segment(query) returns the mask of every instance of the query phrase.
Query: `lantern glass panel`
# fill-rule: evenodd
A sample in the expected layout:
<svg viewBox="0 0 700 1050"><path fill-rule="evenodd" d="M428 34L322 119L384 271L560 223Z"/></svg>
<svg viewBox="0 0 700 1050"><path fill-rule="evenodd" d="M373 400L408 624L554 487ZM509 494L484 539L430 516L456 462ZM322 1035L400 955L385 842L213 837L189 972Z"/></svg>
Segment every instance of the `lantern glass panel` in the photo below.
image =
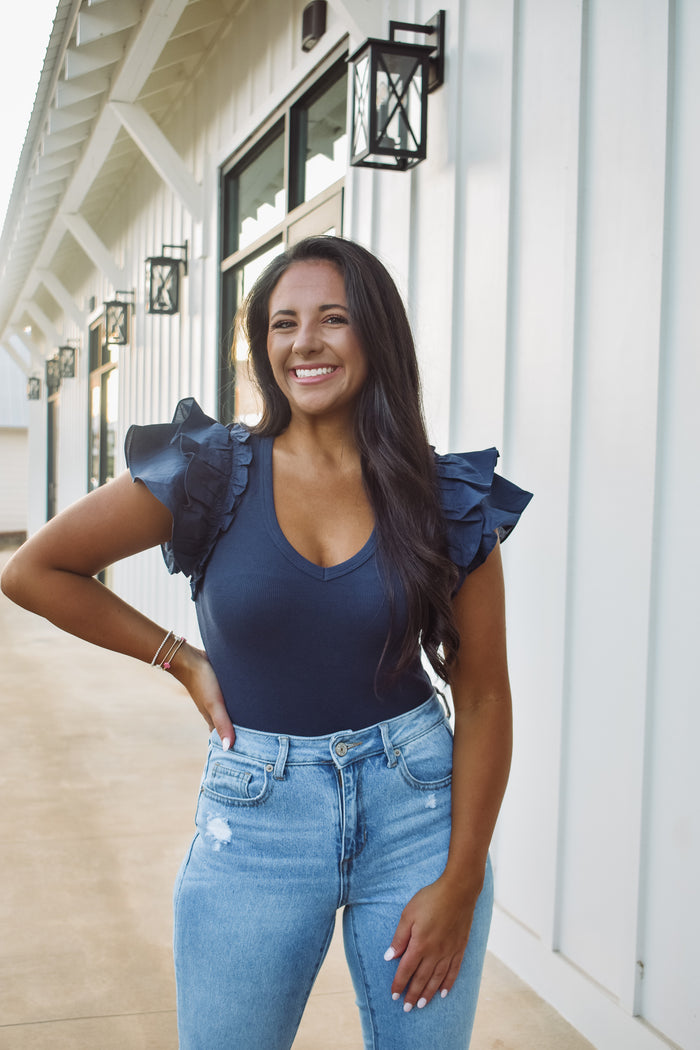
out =
<svg viewBox="0 0 700 1050"><path fill-rule="evenodd" d="M38 377L29 377L27 385L27 398L30 400L39 400L41 396L41 379Z"/></svg>
<svg viewBox="0 0 700 1050"><path fill-rule="evenodd" d="M128 304L120 302L111 302L106 305L105 328L106 326L106 342L118 345L126 345L128 341L127 327L128 317Z"/></svg>
<svg viewBox="0 0 700 1050"><path fill-rule="evenodd" d="M150 274L149 279L149 303L148 312L154 314L173 314L178 312L179 306L179 278L180 264L178 260L163 258L154 258L149 261Z"/></svg>
<svg viewBox="0 0 700 1050"><path fill-rule="evenodd" d="M54 356L46 361L46 380L48 393L50 395L56 392L60 386L61 380L58 357Z"/></svg>
<svg viewBox="0 0 700 1050"><path fill-rule="evenodd" d="M75 364L76 352L74 348L69 346L59 347L59 370L61 378L75 378Z"/></svg>
<svg viewBox="0 0 700 1050"><path fill-rule="evenodd" d="M377 147L419 154L423 146L423 126L424 66L420 59L410 55L403 55L380 51L376 80L375 102L377 117Z"/></svg>
<svg viewBox="0 0 700 1050"><path fill-rule="evenodd" d="M353 156L361 156L367 153L369 149L370 110L370 55L369 50L355 62L353 79L354 97L353 135L352 150Z"/></svg>

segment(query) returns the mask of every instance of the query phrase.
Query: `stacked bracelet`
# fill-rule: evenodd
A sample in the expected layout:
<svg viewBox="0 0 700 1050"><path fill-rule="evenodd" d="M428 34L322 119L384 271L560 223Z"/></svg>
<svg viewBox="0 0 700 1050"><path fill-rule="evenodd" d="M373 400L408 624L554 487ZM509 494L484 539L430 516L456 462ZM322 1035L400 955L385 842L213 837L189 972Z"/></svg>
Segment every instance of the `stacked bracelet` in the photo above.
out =
<svg viewBox="0 0 700 1050"><path fill-rule="evenodd" d="M178 636L169 630L151 661L151 666L157 666L166 671L170 669L172 661L182 645L186 642L185 637Z"/></svg>

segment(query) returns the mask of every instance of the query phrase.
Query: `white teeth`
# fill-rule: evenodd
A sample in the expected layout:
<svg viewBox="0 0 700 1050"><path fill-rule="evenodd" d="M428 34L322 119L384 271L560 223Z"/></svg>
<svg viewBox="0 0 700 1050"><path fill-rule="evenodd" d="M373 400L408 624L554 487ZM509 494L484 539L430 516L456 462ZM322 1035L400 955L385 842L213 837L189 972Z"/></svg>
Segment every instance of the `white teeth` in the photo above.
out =
<svg viewBox="0 0 700 1050"><path fill-rule="evenodd" d="M314 368L296 368L295 373L298 378L315 377L315 376L324 375L332 373L335 369L327 366L328 367Z"/></svg>

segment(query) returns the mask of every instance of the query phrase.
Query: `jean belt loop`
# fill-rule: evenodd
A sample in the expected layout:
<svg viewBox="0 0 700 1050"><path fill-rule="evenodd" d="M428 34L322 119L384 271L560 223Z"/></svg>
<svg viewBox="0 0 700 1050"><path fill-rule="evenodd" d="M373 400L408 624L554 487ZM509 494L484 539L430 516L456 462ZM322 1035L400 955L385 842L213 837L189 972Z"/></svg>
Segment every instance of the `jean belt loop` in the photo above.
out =
<svg viewBox="0 0 700 1050"><path fill-rule="evenodd" d="M289 738L285 736L278 736L279 748L277 758L274 769L274 779L283 781L284 777L289 747Z"/></svg>
<svg viewBox="0 0 700 1050"><path fill-rule="evenodd" d="M449 722L451 719L451 711L446 697L444 692L438 689L436 689L434 694L440 703L443 709L446 718Z"/></svg>
<svg viewBox="0 0 700 1050"><path fill-rule="evenodd" d="M393 767L397 765L397 759L394 747L390 738L388 723L380 723L379 727L384 747L385 753L387 757L389 768Z"/></svg>

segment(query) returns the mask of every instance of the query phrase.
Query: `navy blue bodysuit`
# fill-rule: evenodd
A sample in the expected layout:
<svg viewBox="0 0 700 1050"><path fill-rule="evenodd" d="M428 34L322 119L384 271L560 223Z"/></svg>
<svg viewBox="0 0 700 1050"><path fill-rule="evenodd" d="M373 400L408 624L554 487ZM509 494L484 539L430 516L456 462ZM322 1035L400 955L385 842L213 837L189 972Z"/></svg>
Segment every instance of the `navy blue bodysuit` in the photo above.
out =
<svg viewBox="0 0 700 1050"><path fill-rule="evenodd" d="M234 724L268 732L311 736L366 727L414 708L429 698L433 689L419 659L398 677L377 671L391 624L391 610L378 565L375 535L350 559L332 567L320 567L301 556L283 535L275 515L272 480L272 437L260 437L237 425L226 427L205 416L193 398L179 403L172 423L129 429L125 453L134 480L141 480L173 513L173 534L163 553L169 569L190 576L201 635ZM498 453L493 449L467 455L435 456L441 501L447 522L449 552L463 580L513 528L531 496L493 473ZM394 599L392 638L402 637L406 615L399 590ZM393 667L397 649L390 646L381 667Z"/></svg>

